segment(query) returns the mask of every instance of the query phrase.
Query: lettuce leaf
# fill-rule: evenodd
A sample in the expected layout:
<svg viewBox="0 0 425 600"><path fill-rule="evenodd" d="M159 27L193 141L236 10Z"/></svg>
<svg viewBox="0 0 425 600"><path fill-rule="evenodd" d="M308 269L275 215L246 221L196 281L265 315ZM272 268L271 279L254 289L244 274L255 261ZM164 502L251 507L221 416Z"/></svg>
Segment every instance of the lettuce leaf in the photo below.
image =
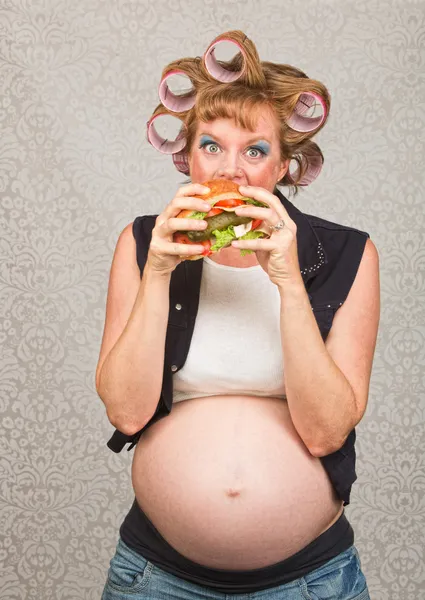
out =
<svg viewBox="0 0 425 600"><path fill-rule="evenodd" d="M270 207L266 204L249 197L242 197L241 199L247 203L260 207L268 208Z"/></svg>
<svg viewBox="0 0 425 600"><path fill-rule="evenodd" d="M187 218L198 219L203 219L207 213L208 212L202 212L196 211L192 214L188 216L190 217Z"/></svg>
<svg viewBox="0 0 425 600"><path fill-rule="evenodd" d="M240 238L238 239L244 240L255 239L263 237L267 236L266 235L264 232L255 230L253 231L251 230L245 234Z"/></svg>
<svg viewBox="0 0 425 600"><path fill-rule="evenodd" d="M216 240L215 244L211 247L211 251L217 251L229 244L234 240L238 239L236 236L234 230L233 226L230 226L226 229L221 231L219 230L215 230L211 233L215 236ZM248 232L239 238L241 240L257 239L258 238L264 237L267 235L265 233L254 230ZM240 251L242 256L245 256L246 254L250 254L254 251L241 249Z"/></svg>
<svg viewBox="0 0 425 600"><path fill-rule="evenodd" d="M217 251L227 245L236 238L233 226L231 225L224 230L215 230L211 233L216 239L215 245L211 246L211 251Z"/></svg>
<svg viewBox="0 0 425 600"><path fill-rule="evenodd" d="M267 235L263 232L259 232L255 230L254 231L250 231L240 238L239 239L243 240L256 239L264 237ZM252 252L254 251L247 249L242 249L240 250L241 256L243 256L254 253Z"/></svg>

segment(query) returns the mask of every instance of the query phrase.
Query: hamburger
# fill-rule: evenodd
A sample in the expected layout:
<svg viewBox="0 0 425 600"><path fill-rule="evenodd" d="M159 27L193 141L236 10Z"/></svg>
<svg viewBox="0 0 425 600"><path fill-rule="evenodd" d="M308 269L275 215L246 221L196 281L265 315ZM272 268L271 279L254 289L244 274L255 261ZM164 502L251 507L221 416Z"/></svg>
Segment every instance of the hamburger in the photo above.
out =
<svg viewBox="0 0 425 600"><path fill-rule="evenodd" d="M205 230L176 231L173 236L173 241L177 243L203 245L205 250L201 254L183 258L189 260L197 260L215 253L226 247L230 246L233 240L239 239L243 240L269 237L268 231L261 220L257 220L247 216L238 215L234 212L236 207L248 204L268 208L268 205L243 195L238 191L239 185L229 180L218 179L204 182L201 184L210 188L209 194L192 195L212 205L208 212L202 212L191 210L182 210L175 218L189 218L205 220L208 224ZM252 250L240 250L242 256L252 253Z"/></svg>

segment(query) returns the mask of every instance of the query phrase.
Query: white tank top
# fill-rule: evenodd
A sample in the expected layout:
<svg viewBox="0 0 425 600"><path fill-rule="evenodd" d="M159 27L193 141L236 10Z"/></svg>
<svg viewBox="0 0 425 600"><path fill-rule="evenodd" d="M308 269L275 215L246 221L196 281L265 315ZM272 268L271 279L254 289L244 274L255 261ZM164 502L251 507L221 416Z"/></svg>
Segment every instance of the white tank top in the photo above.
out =
<svg viewBox="0 0 425 600"><path fill-rule="evenodd" d="M232 394L285 397L282 350L280 332L280 296L277 288L271 281L260 265L244 268L221 265L205 256L201 281L199 306L187 359L183 367L173 375L173 402L206 396Z"/></svg>

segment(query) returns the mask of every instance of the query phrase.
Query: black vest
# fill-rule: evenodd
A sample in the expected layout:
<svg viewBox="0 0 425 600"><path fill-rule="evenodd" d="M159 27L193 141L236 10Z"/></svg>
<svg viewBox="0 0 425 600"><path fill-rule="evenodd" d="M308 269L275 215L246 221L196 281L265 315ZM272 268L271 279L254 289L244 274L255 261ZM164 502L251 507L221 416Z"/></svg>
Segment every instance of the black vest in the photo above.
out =
<svg viewBox="0 0 425 600"><path fill-rule="evenodd" d="M300 270L323 341L327 338L335 313L347 297L356 275L369 234L354 228L335 223L300 212L277 188L273 191L280 199L290 217L297 224L297 242ZM128 450L132 449L144 431L154 423L169 414L172 408L173 388L173 374L183 367L187 357L194 328L198 308L203 260L181 262L172 273L170 284L170 305L166 340L162 390L156 411L145 427L131 437L116 430L107 443L108 447L115 452L120 452L126 444L130 443ZM353 428L341 449L320 459L339 497L348 505L352 484L357 478L355 469L356 455L355 448L356 432ZM133 223L133 234L136 240L137 262L142 276L151 238L151 234L157 215L138 216Z"/></svg>

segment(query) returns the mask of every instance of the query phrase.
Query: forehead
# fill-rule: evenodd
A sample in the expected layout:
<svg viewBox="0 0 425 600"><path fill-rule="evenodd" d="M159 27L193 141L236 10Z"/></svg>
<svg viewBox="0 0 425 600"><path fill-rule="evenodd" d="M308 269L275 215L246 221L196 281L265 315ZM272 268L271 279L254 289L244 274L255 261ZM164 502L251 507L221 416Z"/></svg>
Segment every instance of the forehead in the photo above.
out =
<svg viewBox="0 0 425 600"><path fill-rule="evenodd" d="M254 130L245 129L238 125L235 119L231 118L219 118L206 122L199 122L197 125L196 135L209 134L223 139L234 139L236 135L239 139L246 140L250 140L254 138L264 138L270 141L278 141L279 137L279 125L276 116L266 107L259 109L257 119Z"/></svg>

